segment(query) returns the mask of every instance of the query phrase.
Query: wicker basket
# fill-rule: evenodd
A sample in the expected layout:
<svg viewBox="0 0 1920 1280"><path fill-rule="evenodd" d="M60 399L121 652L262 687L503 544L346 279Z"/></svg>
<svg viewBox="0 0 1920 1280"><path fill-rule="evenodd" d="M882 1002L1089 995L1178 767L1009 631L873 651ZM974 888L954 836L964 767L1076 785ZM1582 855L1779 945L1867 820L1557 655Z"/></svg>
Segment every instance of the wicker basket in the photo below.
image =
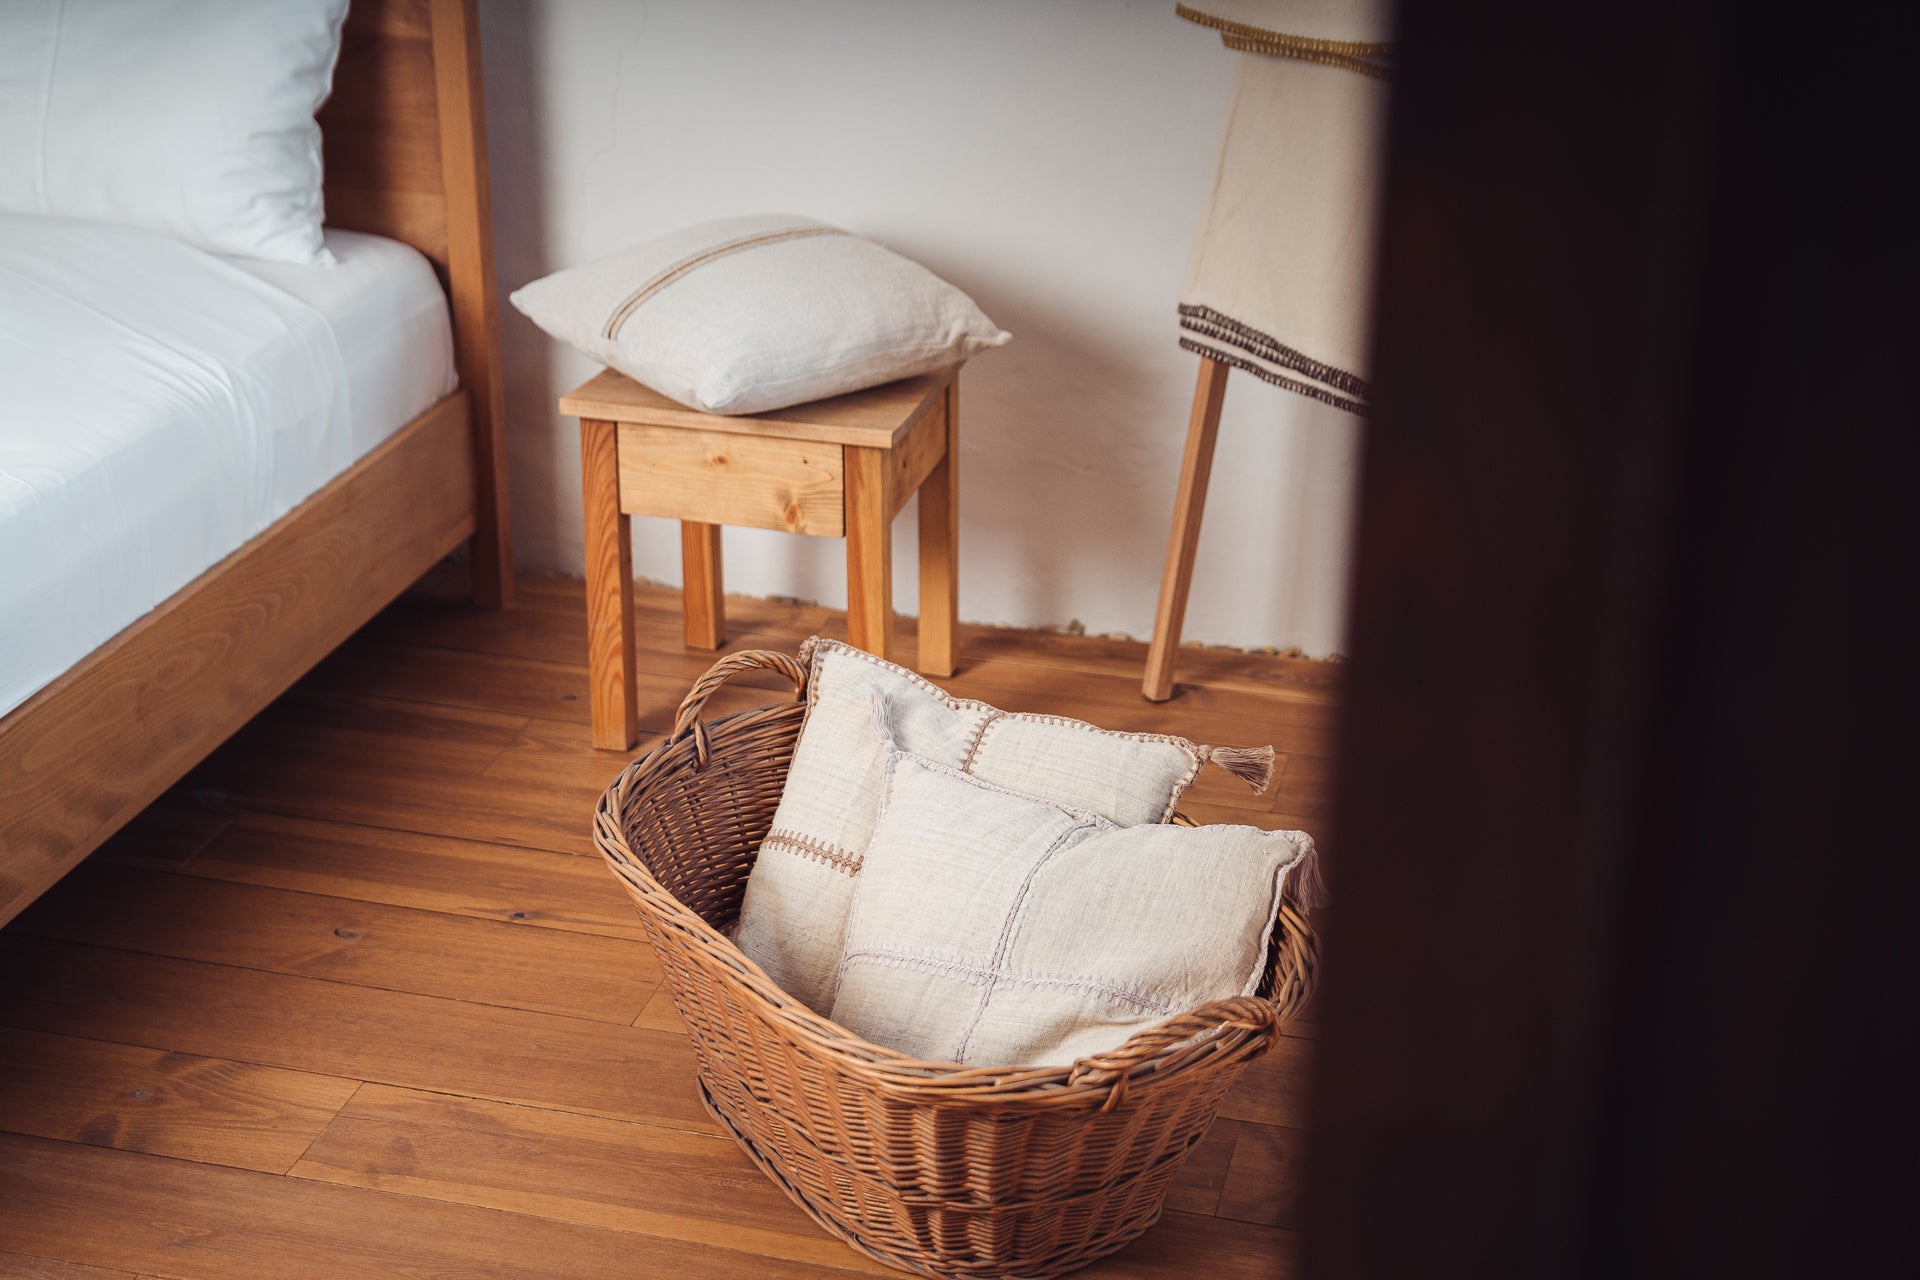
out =
<svg viewBox="0 0 1920 1280"><path fill-rule="evenodd" d="M1262 996L1217 1001L1138 1034L1110 1055L1056 1068L989 1069L916 1061L858 1038L785 994L724 935L738 915L747 877L778 803L804 711L806 669L792 656L757 650L723 658L693 686L666 741L628 767L602 797L595 818L595 842L638 905L697 1054L703 1101L759 1167L826 1230L884 1264L933 1277L1052 1277L1071 1271L1126 1244L1157 1221L1171 1179L1214 1119L1222 1094L1311 995L1316 951L1315 934L1290 902L1281 909ZM801 699L702 722L703 704L726 679L748 669L769 669L792 679Z"/></svg>

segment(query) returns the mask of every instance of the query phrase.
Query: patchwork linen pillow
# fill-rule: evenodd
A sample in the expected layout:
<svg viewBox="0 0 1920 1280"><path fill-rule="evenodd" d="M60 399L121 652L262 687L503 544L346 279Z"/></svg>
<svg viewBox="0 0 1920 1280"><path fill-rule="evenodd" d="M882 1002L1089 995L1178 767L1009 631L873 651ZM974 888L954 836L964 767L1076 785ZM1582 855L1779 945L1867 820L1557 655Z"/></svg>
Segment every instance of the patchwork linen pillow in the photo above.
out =
<svg viewBox="0 0 1920 1280"><path fill-rule="evenodd" d="M748 881L734 941L786 991L823 1015L834 1003L847 918L879 807L886 750L873 733L874 697L887 698L890 733L900 748L985 781L1095 813L1120 826L1164 822L1205 761L1210 759L1262 790L1271 778L1273 749L1213 748L1171 736L1109 731L1063 717L1007 713L982 702L956 699L912 672L839 642L814 639L811 647L808 707L780 803Z"/></svg>
<svg viewBox="0 0 1920 1280"><path fill-rule="evenodd" d="M1254 994L1262 978L1282 887L1314 852L1306 833L1234 826L1117 825L1094 812L1013 792L947 766L892 749L887 753L881 810L854 896L832 1019L860 1036L923 1060L989 1066L1059 1066L1118 1048L1132 1033L1214 999Z"/></svg>
<svg viewBox="0 0 1920 1280"><path fill-rule="evenodd" d="M7 0L0 4L0 210L113 222L161 232L212 252L304 265L333 264L322 237L322 138L314 117L329 93L348 4L341 0Z"/></svg>
<svg viewBox="0 0 1920 1280"><path fill-rule="evenodd" d="M761 215L708 221L533 282L511 294L511 303L550 335L675 400L702 411L733 415L757 413L851 392L947 367L1010 340L966 295L917 264L871 241L819 221L788 215Z"/></svg>

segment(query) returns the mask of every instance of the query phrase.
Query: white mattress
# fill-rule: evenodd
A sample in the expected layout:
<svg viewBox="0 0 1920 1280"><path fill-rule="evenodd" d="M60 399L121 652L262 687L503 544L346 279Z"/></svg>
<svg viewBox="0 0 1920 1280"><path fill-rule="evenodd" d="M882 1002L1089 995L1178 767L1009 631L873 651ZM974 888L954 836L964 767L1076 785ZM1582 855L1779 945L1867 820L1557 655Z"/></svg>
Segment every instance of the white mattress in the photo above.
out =
<svg viewBox="0 0 1920 1280"><path fill-rule="evenodd" d="M456 386L446 302L429 263L413 249L378 237L329 230L338 266L304 268L220 258L155 234L101 224L0 213L0 714L4 714L284 514Z"/></svg>

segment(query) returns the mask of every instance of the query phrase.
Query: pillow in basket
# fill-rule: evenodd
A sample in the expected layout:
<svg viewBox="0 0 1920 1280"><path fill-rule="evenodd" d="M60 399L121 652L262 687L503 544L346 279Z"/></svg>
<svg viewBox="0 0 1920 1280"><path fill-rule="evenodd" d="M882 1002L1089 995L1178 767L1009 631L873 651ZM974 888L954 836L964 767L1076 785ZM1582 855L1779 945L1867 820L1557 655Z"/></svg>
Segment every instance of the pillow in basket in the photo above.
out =
<svg viewBox="0 0 1920 1280"><path fill-rule="evenodd" d="M839 395L948 367L1010 340L965 294L911 261L869 240L815 220L788 215L726 218L699 224L530 283L511 295L510 302L549 334L683 404L709 413L750 414Z"/></svg>
<svg viewBox="0 0 1920 1280"><path fill-rule="evenodd" d="M1286 879L1305 870L1314 846L1306 833L1235 826L1117 825L1096 813L1002 788L940 763L892 749L887 752L881 810L854 896L831 1019L868 1040L928 1061L994 1066L1059 1066L1116 1049L1133 1033L1213 999L1254 994L1265 973L1268 947Z"/></svg>
<svg viewBox="0 0 1920 1280"><path fill-rule="evenodd" d="M983 702L956 699L916 674L844 643L810 640L808 707L779 805L748 881L734 941L786 991L823 1015L833 1006L848 912L878 811L885 752L872 730L875 692L889 699L891 732L901 747L986 781L1091 811L1121 826L1164 822L1204 762L1211 759L1262 790L1271 778L1273 749L1212 748L1167 735L1113 732L1063 717L1006 713Z"/></svg>

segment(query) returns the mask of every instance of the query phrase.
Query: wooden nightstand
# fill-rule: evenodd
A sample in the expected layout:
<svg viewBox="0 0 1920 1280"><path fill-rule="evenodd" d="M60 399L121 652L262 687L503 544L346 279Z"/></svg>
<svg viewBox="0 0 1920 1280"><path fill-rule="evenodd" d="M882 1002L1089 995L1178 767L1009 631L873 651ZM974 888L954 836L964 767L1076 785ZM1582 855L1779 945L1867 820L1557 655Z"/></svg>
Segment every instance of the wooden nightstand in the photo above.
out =
<svg viewBox="0 0 1920 1280"><path fill-rule="evenodd" d="M891 522L909 497L919 491L919 670L935 677L952 675L957 592L957 368L856 393L756 415L731 417L691 410L609 369L560 400L561 413L581 418L593 743L598 747L629 749L637 739L630 516L647 515L679 519L682 528L686 644L712 650L725 642L720 527L730 525L847 538L849 641L883 658L893 649Z"/></svg>

